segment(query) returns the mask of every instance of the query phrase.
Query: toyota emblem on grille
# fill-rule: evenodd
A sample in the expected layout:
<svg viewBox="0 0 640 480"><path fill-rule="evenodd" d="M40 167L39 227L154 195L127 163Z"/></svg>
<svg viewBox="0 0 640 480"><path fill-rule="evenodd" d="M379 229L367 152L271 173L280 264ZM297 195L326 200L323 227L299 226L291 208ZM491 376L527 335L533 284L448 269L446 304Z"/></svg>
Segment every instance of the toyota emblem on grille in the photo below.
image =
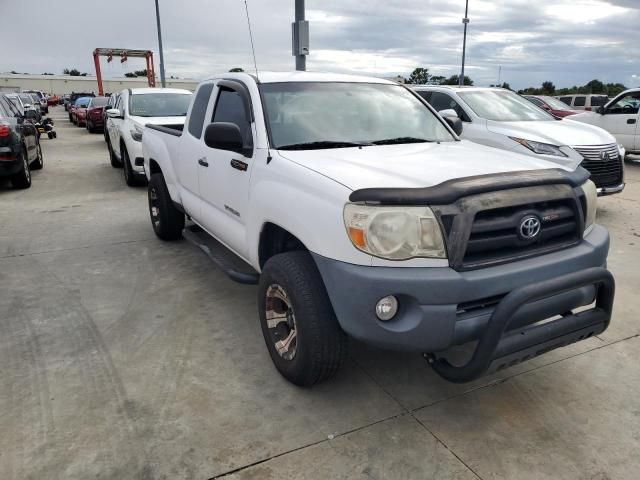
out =
<svg viewBox="0 0 640 480"><path fill-rule="evenodd" d="M536 238L540 234L541 228L541 222L538 217L533 215L529 215L524 217L520 222L519 227L519 235L522 239L527 240L532 240Z"/></svg>
<svg viewBox="0 0 640 480"><path fill-rule="evenodd" d="M608 152L604 151L603 150L600 154L600 160L604 161L608 161L610 160L610 156Z"/></svg>

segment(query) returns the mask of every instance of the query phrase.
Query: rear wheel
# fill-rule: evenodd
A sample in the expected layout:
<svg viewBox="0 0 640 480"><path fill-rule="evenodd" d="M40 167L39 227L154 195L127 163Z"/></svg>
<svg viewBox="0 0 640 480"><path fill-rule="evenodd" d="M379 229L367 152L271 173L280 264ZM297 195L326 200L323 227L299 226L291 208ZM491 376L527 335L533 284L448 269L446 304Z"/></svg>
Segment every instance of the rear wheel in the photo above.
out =
<svg viewBox="0 0 640 480"><path fill-rule="evenodd" d="M278 371L289 381L300 386L310 386L329 378L337 372L346 357L347 347L347 336L341 329L337 320L321 277L314 261L307 251L294 251L276 255L267 261L261 273L258 297L260 321L264 338L272 360Z"/></svg>
<svg viewBox="0 0 640 480"><path fill-rule="evenodd" d="M185 223L185 215L175 207L168 191L163 175L159 172L151 176L148 187L148 200L150 216L153 228L156 235L163 240L176 240L181 238Z"/></svg>
<svg viewBox="0 0 640 480"><path fill-rule="evenodd" d="M37 150L37 155L36 159L31 165L31 170L39 170L43 168L44 164L43 159L43 155L40 143L38 141Z"/></svg>
<svg viewBox="0 0 640 480"><path fill-rule="evenodd" d="M31 187L31 177L30 168L26 151L23 150L20 155L20 159L22 160L22 167L20 171L12 176L10 180L14 188L25 189Z"/></svg>

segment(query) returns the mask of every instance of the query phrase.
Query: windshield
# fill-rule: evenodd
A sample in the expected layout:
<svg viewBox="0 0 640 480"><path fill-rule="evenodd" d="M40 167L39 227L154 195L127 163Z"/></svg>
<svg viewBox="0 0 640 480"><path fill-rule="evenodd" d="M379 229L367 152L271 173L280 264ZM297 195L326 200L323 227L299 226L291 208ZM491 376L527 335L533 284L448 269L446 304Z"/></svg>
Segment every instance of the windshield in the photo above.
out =
<svg viewBox="0 0 640 480"><path fill-rule="evenodd" d="M548 114L543 110L537 107L529 101L510 91L492 90L474 90L476 91L459 92L458 94L479 117L489 120L502 122L515 121L545 121L554 120L554 117Z"/></svg>
<svg viewBox="0 0 640 480"><path fill-rule="evenodd" d="M33 100L30 95L23 94L19 96L21 100L24 104L32 104L33 102Z"/></svg>
<svg viewBox="0 0 640 480"><path fill-rule="evenodd" d="M91 99L90 103L90 107L102 107L106 105L108 101L108 97L95 97Z"/></svg>
<svg viewBox="0 0 640 480"><path fill-rule="evenodd" d="M544 96L546 97L542 97L542 100L553 109L556 110L574 110L566 104L560 100L553 97L548 97Z"/></svg>
<svg viewBox="0 0 640 480"><path fill-rule="evenodd" d="M91 99L92 98L87 97L83 97L76 100L75 105L76 107L85 108L86 108L89 103Z"/></svg>
<svg viewBox="0 0 640 480"><path fill-rule="evenodd" d="M129 114L133 116L150 117L186 116L192 95L188 94L163 92L162 93L135 94L130 97L129 104Z"/></svg>
<svg viewBox="0 0 640 480"><path fill-rule="evenodd" d="M286 82L260 85L274 148L335 148L361 145L403 143L416 143L430 141L454 141L453 137L436 116L419 100L402 86L384 84L321 82Z"/></svg>

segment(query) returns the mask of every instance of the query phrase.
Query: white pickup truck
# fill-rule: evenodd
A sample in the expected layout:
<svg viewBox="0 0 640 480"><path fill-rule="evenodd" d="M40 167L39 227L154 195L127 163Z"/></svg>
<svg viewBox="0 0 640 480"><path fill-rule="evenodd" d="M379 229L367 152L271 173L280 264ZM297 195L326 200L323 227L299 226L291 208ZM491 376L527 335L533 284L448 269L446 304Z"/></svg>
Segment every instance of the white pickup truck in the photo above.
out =
<svg viewBox="0 0 640 480"><path fill-rule="evenodd" d="M546 161L459 140L460 120L441 118L421 97L401 85L375 78L298 72L259 74L232 73L200 83L189 109L184 130L146 125L142 143L151 221L155 232L162 240L190 239L232 278L243 283L257 283L260 323L271 358L281 375L297 385L312 385L333 375L345 359L348 335L381 347L422 353L441 377L461 383L604 331L610 322L614 293L613 277L605 268L609 245L608 231L595 223L597 194L587 171L575 165L561 168ZM448 347L477 341L469 361L455 365L446 358Z"/></svg>

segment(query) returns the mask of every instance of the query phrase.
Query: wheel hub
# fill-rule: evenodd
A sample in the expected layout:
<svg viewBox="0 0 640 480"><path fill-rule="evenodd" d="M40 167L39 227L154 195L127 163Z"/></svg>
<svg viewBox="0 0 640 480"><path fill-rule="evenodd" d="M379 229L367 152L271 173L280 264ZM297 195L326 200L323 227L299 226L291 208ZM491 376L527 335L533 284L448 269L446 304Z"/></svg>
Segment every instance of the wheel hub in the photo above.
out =
<svg viewBox="0 0 640 480"><path fill-rule="evenodd" d="M158 205L158 198L156 190L152 187L149 191L150 212L153 225L155 229L158 229L160 225L160 209Z"/></svg>
<svg viewBox="0 0 640 480"><path fill-rule="evenodd" d="M295 316L291 302L285 290L279 284L272 284L267 288L265 303L265 316L270 339L279 355L286 360L291 360L295 357L297 349L297 333Z"/></svg>

